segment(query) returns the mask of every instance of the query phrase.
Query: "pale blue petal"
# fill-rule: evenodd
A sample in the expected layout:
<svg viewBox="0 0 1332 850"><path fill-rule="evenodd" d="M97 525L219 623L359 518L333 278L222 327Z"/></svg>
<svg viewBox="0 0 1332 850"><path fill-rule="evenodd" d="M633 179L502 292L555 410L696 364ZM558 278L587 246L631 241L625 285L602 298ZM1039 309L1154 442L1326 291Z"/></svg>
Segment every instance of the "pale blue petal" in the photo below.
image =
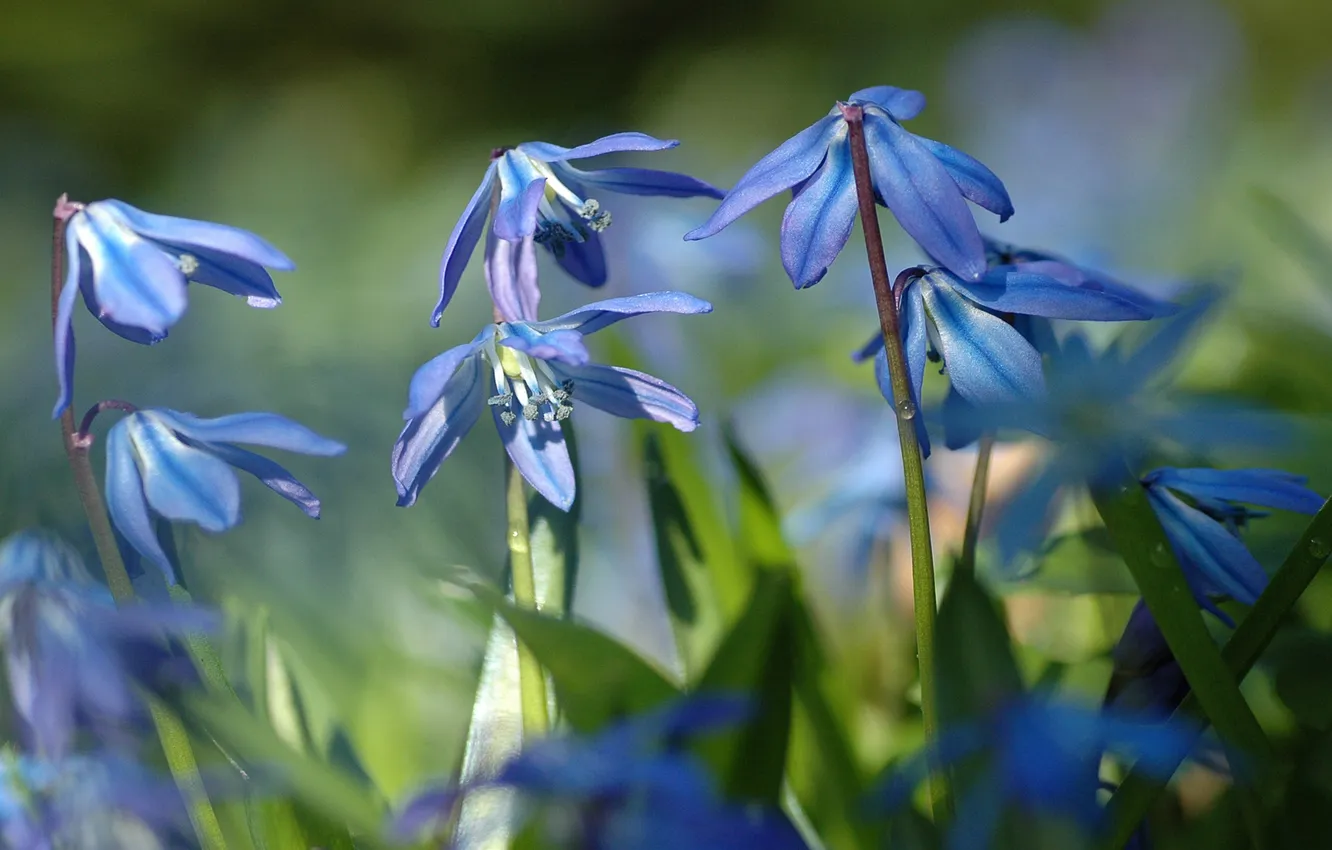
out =
<svg viewBox="0 0 1332 850"><path fill-rule="evenodd" d="M69 405L72 397L76 349L72 319L74 306L78 295L81 270L81 250L76 240L69 237L66 241L66 277L60 293L54 325L54 348L59 390L57 401L53 409L52 418L58 418Z"/></svg>
<svg viewBox="0 0 1332 850"><path fill-rule="evenodd" d="M104 208L97 212L90 206L68 220L68 235L79 242L91 261L94 289L101 310L115 322L144 329L160 336L179 319L187 307L186 280L170 256L152 242L129 230L112 209Z"/></svg>
<svg viewBox="0 0 1332 850"><path fill-rule="evenodd" d="M154 522L149 512L142 479L134 454L134 450L128 431L128 419L124 419L112 426L106 437L106 475L105 488L108 513L116 528L132 547L159 567L170 585L175 583L174 571L170 560L159 543Z"/></svg>
<svg viewBox="0 0 1332 850"><path fill-rule="evenodd" d="M518 241L535 233L537 220L538 206L545 193L546 178L537 171L529 159L513 151L508 151L498 162L497 172L500 183L500 200L495 214L493 226L495 234L503 239Z"/></svg>
<svg viewBox="0 0 1332 850"><path fill-rule="evenodd" d="M200 248L220 253L278 270L290 271L295 269L295 264L281 251L253 233L229 226L204 221L147 213L118 200L106 200L87 205L90 207L111 207L138 233L153 240L174 245Z"/></svg>
<svg viewBox="0 0 1332 850"><path fill-rule="evenodd" d="M828 116L789 139L754 165L738 182L704 224L684 236L686 240L698 240L717 233L742 215L770 198L808 179L823 161L831 143L846 132L844 119L838 114Z"/></svg>
<svg viewBox="0 0 1332 850"><path fill-rule="evenodd" d="M411 843L436 834L444 829L457 803L464 793L464 789L454 786L428 788L418 793L410 799L406 806L391 818L388 828L389 835L395 840L402 843Z"/></svg>
<svg viewBox="0 0 1332 850"><path fill-rule="evenodd" d="M536 321L540 294L537 284L537 266L534 238L528 237L518 243L498 238L493 231L487 233L484 270L488 288L497 314L504 321Z"/></svg>
<svg viewBox="0 0 1332 850"><path fill-rule="evenodd" d="M1182 568L1193 572L1196 585L1205 593L1222 593L1248 605L1254 604L1266 585L1268 578L1265 572L1239 539L1230 534L1224 527L1201 512L1185 504L1162 487L1147 487L1147 495L1165 530Z"/></svg>
<svg viewBox="0 0 1332 850"><path fill-rule="evenodd" d="M876 104L884 109L899 122L909 120L917 116L926 107L926 99L922 92L883 85L865 88L850 95L846 102L867 101Z"/></svg>
<svg viewBox="0 0 1332 850"><path fill-rule="evenodd" d="M444 309L448 306L478 241L489 213L490 200L493 194L498 164L492 161L487 168L480 185L469 201L461 217L453 228L441 262L440 277L440 296L432 314L431 324L438 328Z"/></svg>
<svg viewBox="0 0 1332 850"><path fill-rule="evenodd" d="M304 426L278 414L262 412L241 413L210 419L199 418L192 414L156 408L151 414L159 417L173 429L190 439L209 443L226 442L255 444L310 455L333 456L342 454L347 449L344 444L321 436Z"/></svg>
<svg viewBox="0 0 1332 850"><path fill-rule="evenodd" d="M973 405L966 401L951 385L942 406L941 415L945 445L949 450L958 450L977 442L983 434L983 429L978 426L979 417Z"/></svg>
<svg viewBox="0 0 1332 850"><path fill-rule="evenodd" d="M852 354L852 358L853 362L860 363L872 358L885 348L881 332L876 331L873 335L862 347Z"/></svg>
<svg viewBox="0 0 1332 850"><path fill-rule="evenodd" d="M469 357L474 356L479 348L493 335L493 324L484 330L472 342L449 349L426 363L415 372L410 383L408 404L403 414L404 420L410 420L423 414L440 399L453 376Z"/></svg>
<svg viewBox="0 0 1332 850"><path fill-rule="evenodd" d="M195 259L197 267L186 276L189 281L210 286L247 300L249 306L264 309L270 309L281 305L281 299L271 276L263 266L251 261L201 247L189 247L180 249ZM174 252L181 246L167 246Z"/></svg>
<svg viewBox="0 0 1332 850"><path fill-rule="evenodd" d="M721 200L726 193L708 183L684 174L658 170L628 167L583 171L566 164L552 166L556 174L564 180L566 173L580 184L615 193L644 196L673 197L707 197Z"/></svg>
<svg viewBox="0 0 1332 850"><path fill-rule="evenodd" d="M591 303L554 319L529 324L534 329L545 334L555 330L576 330L585 335L595 332L624 319L650 313L698 314L712 312L712 306L709 302L686 293L675 291L662 291L610 299Z"/></svg>
<svg viewBox="0 0 1332 850"><path fill-rule="evenodd" d="M952 177L963 197L1000 217L1001 224L1014 214L1014 207L1003 183L988 167L972 157L946 144L916 135L916 140L938 160Z"/></svg>
<svg viewBox="0 0 1332 850"><path fill-rule="evenodd" d="M621 418L643 418L671 424L679 430L687 432L696 429L698 422L698 409L690 399L676 388L652 376L626 368L597 365L571 366L552 363L552 370L559 379L573 380L573 398L576 403L585 403Z"/></svg>
<svg viewBox="0 0 1332 850"><path fill-rule="evenodd" d="M508 455L524 477L535 490L560 510L567 511L571 508L575 497L575 475L566 444L558 423L540 419L528 420L522 416L517 416L512 423L506 425L501 419L499 407L492 407L492 414Z"/></svg>
<svg viewBox="0 0 1332 850"><path fill-rule="evenodd" d="M1184 469L1167 467L1155 470L1143 478L1144 483L1164 486L1199 499L1221 499L1293 511L1309 515L1316 514L1325 501L1320 495L1304 486L1305 478L1278 470L1260 469L1221 470L1206 468L1190 468Z"/></svg>
<svg viewBox="0 0 1332 850"><path fill-rule="evenodd" d="M1038 400L1044 397L1045 391L1041 356L1018 332L1000 318L979 308L946 285L923 285L922 289L926 307L937 331L942 355L951 383L965 399L976 405L1020 399Z"/></svg>
<svg viewBox="0 0 1332 850"><path fill-rule="evenodd" d="M1000 268L989 272L979 283L957 279L948 282L958 291L970 299L995 312L1024 314L1049 318L1094 321L1146 320L1153 317L1153 313L1139 302L1128 300L1109 292L1068 285L1046 275L1014 270L1010 268ZM943 271L934 271L931 275L945 275Z"/></svg>
<svg viewBox="0 0 1332 850"><path fill-rule="evenodd" d="M134 445L148 502L156 512L171 520L195 522L207 531L219 532L235 526L240 521L240 491L236 476L225 462L205 451L183 442L170 425L151 412L139 412L126 417L126 429Z"/></svg>
<svg viewBox="0 0 1332 850"><path fill-rule="evenodd" d="M808 287L820 281L849 238L856 218L858 205L849 145L839 141L828 148L825 161L811 179L805 182L785 211L781 229L781 252L784 268L798 290Z"/></svg>
<svg viewBox="0 0 1332 850"><path fill-rule="evenodd" d="M207 450L232 466L247 472L259 479L264 485L296 505L307 515L316 519L320 517L321 504L319 499L287 470L272 460L230 444L207 444Z"/></svg>
<svg viewBox="0 0 1332 850"><path fill-rule="evenodd" d="M154 331L117 322L106 312L98 300L90 262L84 254L79 282L79 289L83 296L86 307L102 325L113 333L132 342L143 345L156 344L168 336L168 330Z"/></svg>
<svg viewBox="0 0 1332 850"><path fill-rule="evenodd" d="M961 193L949 172L921 142L885 115L878 114L871 108L865 111L864 124L874 187L885 205L891 210L901 226L926 252L963 279L979 280L987 268L984 248L974 220Z"/></svg>
<svg viewBox="0 0 1332 850"><path fill-rule="evenodd" d="M543 360L559 362L574 366L586 364L590 358L581 333L574 330L560 329L544 333L535 331L531 325L523 324L514 324L506 326L513 334L499 339L499 344Z"/></svg>
<svg viewBox="0 0 1332 850"><path fill-rule="evenodd" d="M1155 332L1126 359L1123 369L1125 392L1130 392L1132 388L1144 385L1177 357L1184 344L1191 338L1198 327L1220 300L1221 293L1214 288L1206 287L1199 290L1191 303L1185 305L1176 315L1155 324Z"/></svg>
<svg viewBox="0 0 1332 850"><path fill-rule="evenodd" d="M544 142L528 142L520 144L517 149L522 153L544 162L555 162L588 158L614 152L645 151L660 151L678 146L678 140L661 140L639 132L622 132L603 137L587 144L571 148Z"/></svg>
<svg viewBox="0 0 1332 850"><path fill-rule="evenodd" d="M999 550L1001 569L1007 578L1015 578L1014 567L1019 556L1036 551L1046 537L1056 495L1065 482L1066 477L1062 469L1052 462L1030 477L1002 508L995 529L995 535Z"/></svg>
<svg viewBox="0 0 1332 850"><path fill-rule="evenodd" d="M399 506L410 506L415 502L421 490L474 424L485 406L488 396L480 358L467 358L448 382L438 400L420 416L409 421L395 443L392 455L392 471L397 486Z"/></svg>
<svg viewBox="0 0 1332 850"><path fill-rule="evenodd" d="M896 404L891 379L886 350L881 349L874 359L874 370L876 382L882 395L889 404L896 410ZM931 442L926 429L923 416L916 415L913 420L913 425L923 458L928 458L932 450ZM919 394L913 385L912 392L913 402L919 414Z"/></svg>
<svg viewBox="0 0 1332 850"><path fill-rule="evenodd" d="M1015 271L1045 275L1071 286L1103 292L1137 304L1154 319L1173 315L1180 311L1179 305L1151 297L1102 273L1088 270L1051 256L1047 259L1014 262L1011 266Z"/></svg>

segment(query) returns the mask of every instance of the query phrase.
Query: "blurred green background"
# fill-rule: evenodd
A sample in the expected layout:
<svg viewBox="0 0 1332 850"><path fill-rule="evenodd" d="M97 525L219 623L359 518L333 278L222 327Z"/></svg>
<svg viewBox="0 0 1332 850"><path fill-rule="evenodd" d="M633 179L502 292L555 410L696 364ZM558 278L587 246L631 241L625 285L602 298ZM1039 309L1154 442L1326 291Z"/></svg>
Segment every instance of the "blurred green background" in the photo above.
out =
<svg viewBox="0 0 1332 850"><path fill-rule="evenodd" d="M325 501L317 524L247 481L244 525L223 537L180 531L191 589L242 611L264 605L322 709L345 723L367 769L390 797L457 762L483 631L444 615L435 579L460 564L497 576L502 568L501 448L490 427L478 426L411 510L396 509L388 462L412 370L490 318L478 261L471 265L440 330L428 327L441 251L493 148L535 138L570 145L628 128L683 141L679 149L632 162L689 172L727 187L757 159L857 88L884 83L924 90L931 104L910 129L973 153L1006 181L1019 213L1002 227L983 213L982 229L1014 243L1051 248L1163 292L1180 279L1215 274L1237 283L1237 296L1190 361L1185 381L1305 414L1325 414L1332 385L1332 265L1323 236L1332 236L1332 5L1316 0L1129 0L1125 2L966 0L938 3L869 0L385 2L9 0L0 30L0 536L34 523L58 529L89 549L49 408L55 395L48 320L49 209L61 191L80 201L116 197L151 211L225 222L263 234L299 265L277 281L286 303L265 313L205 287L191 288L191 310L162 345L146 349L107 334L81 309L76 407L110 396L212 416L245 410L276 410L350 444L340 460L292 459L291 466ZM781 204L771 203L713 244L676 241L709 213L709 202L612 199L610 295L673 287L714 299L719 309L706 318L645 318L622 332L655 373L694 395L703 411L702 444L715 444L720 423L734 414L787 506L797 507L831 487L826 471L853 459L881 410L871 374L847 358L875 326L867 274L855 240L820 287L793 293L775 252ZM584 462L584 521L579 611L667 664L671 645L650 548L637 451L623 425L591 411L576 417ZM1013 599L1015 631L1039 656L1076 662L1101 656L1127 611L1127 601L1054 595L1034 588ZM866 575L828 546L813 545L806 567L826 614L855 609L844 628L875 627L849 640L903 647L907 598L888 587L861 594ZM940 547L955 546L970 462L941 452L934 460ZM903 648L880 652L862 686L872 695L902 691L911 655ZM1265 458L1308 473L1321 493L1332 487L1332 455L1315 445ZM542 280L547 315L594 296L549 267ZM1255 535L1255 549L1270 567L1300 526L1281 517ZM1318 584L1305 607L1312 623L1332 626L1332 591ZM890 265L920 260L889 225ZM1000 488L1024 462L1020 450L1001 463Z"/></svg>

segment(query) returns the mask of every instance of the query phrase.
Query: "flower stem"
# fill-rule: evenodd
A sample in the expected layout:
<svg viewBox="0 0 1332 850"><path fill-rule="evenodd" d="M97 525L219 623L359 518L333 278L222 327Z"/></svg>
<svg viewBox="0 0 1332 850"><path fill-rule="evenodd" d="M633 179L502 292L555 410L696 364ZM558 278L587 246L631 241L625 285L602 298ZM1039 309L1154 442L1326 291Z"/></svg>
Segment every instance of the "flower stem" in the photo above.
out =
<svg viewBox="0 0 1332 850"><path fill-rule="evenodd" d="M976 462L961 552L955 566L955 572L974 574L978 541L984 513L989 476L989 471L994 439L992 435L986 434L981 437L978 446Z"/></svg>
<svg viewBox="0 0 1332 850"><path fill-rule="evenodd" d="M521 473L511 460L505 460L508 471L507 499L509 555L514 601L519 606L534 610L537 608L535 575L531 548L526 487ZM521 699L524 739L543 735L549 730L549 712L545 675L540 663L527 645L519 639L518 646Z"/></svg>
<svg viewBox="0 0 1332 850"><path fill-rule="evenodd" d="M869 157L865 139L862 108L845 105L842 110L849 130L849 141L861 220L888 364L902 456L912 559L915 625L924 731L928 744L936 742L939 730L935 661L936 590L922 455L914 426L914 419L918 414L913 403L899 323L898 310L884 254L869 166ZM946 783L941 773L935 773L929 780L932 809L937 820L941 820L948 811Z"/></svg>
<svg viewBox="0 0 1332 850"><path fill-rule="evenodd" d="M60 421L64 447L70 464L77 492L87 518L108 586L117 604L122 606L133 602L135 593L123 561L89 458L90 439L75 430L72 402L62 413ZM149 709L171 773L183 796L190 805L191 823L204 850L225 850L226 844L220 823L207 798L187 733L181 721L163 704L150 697ZM68 217L76 210L63 195L57 203L54 216L51 290L53 325L64 278L65 240Z"/></svg>

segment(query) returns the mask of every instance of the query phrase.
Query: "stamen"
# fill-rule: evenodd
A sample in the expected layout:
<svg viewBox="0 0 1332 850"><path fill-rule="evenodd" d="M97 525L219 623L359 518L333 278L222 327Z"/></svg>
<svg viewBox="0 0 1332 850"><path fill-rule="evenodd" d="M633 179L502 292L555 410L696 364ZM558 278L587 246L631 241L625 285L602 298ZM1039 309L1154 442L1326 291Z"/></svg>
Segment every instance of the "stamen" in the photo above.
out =
<svg viewBox="0 0 1332 850"><path fill-rule="evenodd" d="M187 253L183 253L178 258L176 263L180 271L187 276L198 270L200 264L196 257Z"/></svg>
<svg viewBox="0 0 1332 850"><path fill-rule="evenodd" d="M535 242L548 248L557 258L563 256L566 244L573 242L580 241L573 233L560 222L548 220L540 224L534 236Z"/></svg>
<svg viewBox="0 0 1332 850"><path fill-rule="evenodd" d="M512 392L504 392L499 394L492 396L487 399L487 404L491 406L509 406L513 398Z"/></svg>
<svg viewBox="0 0 1332 850"><path fill-rule="evenodd" d="M500 413L500 418L504 425L509 426L513 425L517 418L517 416L511 411L506 409Z"/></svg>
<svg viewBox="0 0 1332 850"><path fill-rule="evenodd" d="M588 222L589 227L596 232L601 232L611 225L611 214L607 211L601 211L599 202L594 199L588 199L579 207L578 212L581 218Z"/></svg>

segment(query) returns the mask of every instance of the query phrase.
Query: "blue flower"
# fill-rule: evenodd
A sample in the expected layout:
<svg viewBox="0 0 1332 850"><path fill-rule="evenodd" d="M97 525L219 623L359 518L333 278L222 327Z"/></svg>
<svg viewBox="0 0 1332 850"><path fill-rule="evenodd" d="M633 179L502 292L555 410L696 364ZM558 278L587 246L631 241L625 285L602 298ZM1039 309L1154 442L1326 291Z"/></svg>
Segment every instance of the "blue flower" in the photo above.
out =
<svg viewBox="0 0 1332 850"><path fill-rule="evenodd" d="M942 268L927 269L908 281L898 297L901 304L901 328L912 391L911 410L919 410L926 360L942 361L955 395L972 406L1014 401L1040 401L1046 392L1041 351L1005 317L1016 316L1103 321L1144 320L1154 315L1140 296L1132 297L1088 287L1073 286L1047 274L999 266L975 282L964 280ZM886 355L881 336L875 335L856 356L859 360L874 355L876 378L884 398L894 405ZM922 447L928 455L929 443L921 417L915 421Z"/></svg>
<svg viewBox="0 0 1332 850"><path fill-rule="evenodd" d="M1201 605L1228 621L1210 599L1215 596L1227 596L1247 605L1253 605L1269 581L1266 572L1239 539L1239 531L1250 519L1267 515L1244 506L1253 504L1313 515L1323 506L1323 498L1303 485L1307 478L1276 470L1262 469L1227 470L1165 467L1148 472L1141 480L1154 511L1161 522L1191 589Z"/></svg>
<svg viewBox="0 0 1332 850"><path fill-rule="evenodd" d="M696 696L618 723L589 738L549 738L536 741L503 766L493 778L463 786L430 786L411 799L391 821L390 834L405 842L439 831L448 821L450 813L464 795L493 788L514 788L532 801L571 812L575 817L546 821L551 846L610 847L632 850L651 850L681 847L805 848L797 833L780 813L732 808L719 801L709 774L682 746L685 740L732 726L748 717L750 706L744 699Z"/></svg>
<svg viewBox="0 0 1332 850"><path fill-rule="evenodd" d="M3 645L11 696L31 749L47 758L65 757L81 724L89 724L106 739L115 735L125 723L142 716L139 688L172 674L172 660L160 641L167 634L208 630L215 626L215 617L195 607L138 605L117 609L107 589L93 580L77 554L55 536L29 530L13 535L0 544L0 641Z"/></svg>
<svg viewBox="0 0 1332 850"><path fill-rule="evenodd" d="M1113 668L1105 699L1106 704L1129 710L1157 712L1162 716L1170 715L1189 691L1187 680L1146 604L1140 598L1132 611L1121 636L1111 653Z"/></svg>
<svg viewBox="0 0 1332 850"><path fill-rule="evenodd" d="M147 409L131 413L111 428L107 436L106 504L118 532L143 556L157 564L169 582L175 582L172 564L158 541L150 510L172 521L194 522L206 531L217 532L232 528L241 520L239 483L232 467L247 472L314 518L319 518L320 500L278 463L234 445L240 443L256 444L310 455L337 456L347 447L273 413L245 413L209 419L165 409Z"/></svg>
<svg viewBox="0 0 1332 850"><path fill-rule="evenodd" d="M831 110L825 118L797 134L753 166L730 191L707 222L684 237L690 241L711 236L764 201L790 188L795 192L782 221L781 251L785 269L797 288L809 287L820 281L850 236L858 208L845 111L862 108L871 175L877 201L891 210L904 230L935 258L963 279L978 281L986 269L984 246L967 203L967 199L1007 220L1014 210L1002 182L981 163L950 146L911 134L900 125L923 111L925 99L921 93L880 85L857 92Z"/></svg>
<svg viewBox="0 0 1332 850"><path fill-rule="evenodd" d="M683 393L655 377L625 368L591 364L583 337L628 317L649 313L708 313L712 308L708 302L680 292L657 292L595 302L549 321L515 317L485 327L470 343L452 348L423 365L412 378L404 418L408 422L393 448L392 466L401 505L408 507L488 406L510 457L529 483L553 504L567 511L574 499L574 474L559 424L572 413L574 399L623 418L645 418L670 424L683 431L692 431L698 423L698 408ZM517 305L500 309L509 315L524 312Z"/></svg>
<svg viewBox="0 0 1332 850"><path fill-rule="evenodd" d="M246 299L252 307L272 308L282 302L266 267L289 272L295 265L282 252L252 233L224 225L148 213L117 200L103 200L75 208L66 225L66 278L60 295L55 323L55 358L61 391L52 416L59 416L70 403L75 355L72 315L76 298L81 291L87 308L111 331L134 342L149 344L161 341L186 310L188 281L208 285Z"/></svg>
<svg viewBox="0 0 1332 850"><path fill-rule="evenodd" d="M500 241L519 242L530 237L547 248L567 274L592 287L602 286L607 278L605 254L599 235L611 222L611 216L592 195L595 190L635 195L682 197L703 196L721 198L722 191L684 174L637 168L612 168L586 172L573 167L568 162L615 152L665 150L679 145L677 141L663 141L637 132L623 132L572 149L544 142L529 142L495 151L482 181L453 230L443 256L440 275L440 297L431 319L437 327L494 207L492 232ZM495 243L487 242L487 254Z"/></svg>
<svg viewBox="0 0 1332 850"><path fill-rule="evenodd" d="M1103 810L1097 801L1098 767L1107 752L1124 758L1164 781L1194 748L1199 731L1180 721L1161 722L1154 714L1150 719L1112 710L1098 711L1080 704L1041 698L1026 698L1003 707L984 722L961 727L945 734L933 748L913 758L892 774L880 793L880 799L890 805L900 804L911 789L923 779L932 763L949 766L988 750L987 770L959 800L948 846L957 850L982 850L987 847L1007 805L1030 813L1071 817L1085 829L1095 831L1103 825Z"/></svg>

